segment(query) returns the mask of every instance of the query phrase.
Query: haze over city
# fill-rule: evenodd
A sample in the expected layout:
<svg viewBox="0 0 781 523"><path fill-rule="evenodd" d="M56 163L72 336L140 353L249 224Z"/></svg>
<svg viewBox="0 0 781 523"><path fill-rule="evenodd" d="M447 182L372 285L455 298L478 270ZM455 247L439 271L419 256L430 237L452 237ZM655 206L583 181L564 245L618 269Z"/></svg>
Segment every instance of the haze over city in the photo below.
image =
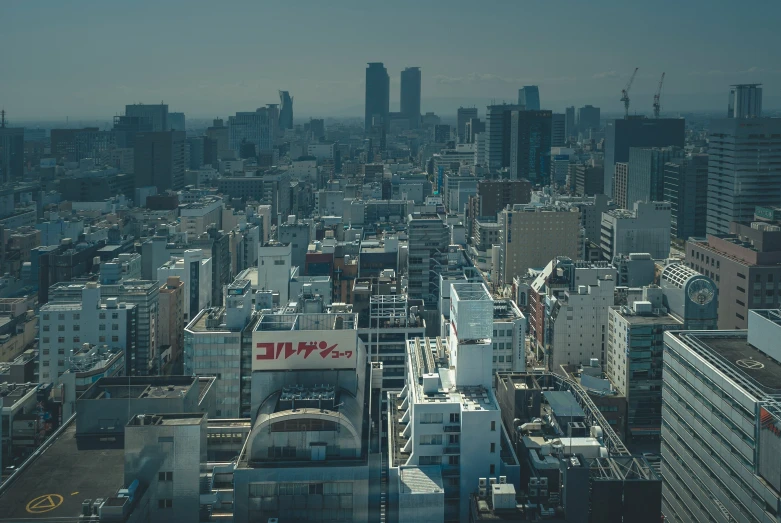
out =
<svg viewBox="0 0 781 523"><path fill-rule="evenodd" d="M169 102L192 117L209 118L249 109L275 99L277 88L295 93L298 116L361 116L365 62L383 61L391 72L413 64L423 70L423 109L443 113L461 105L482 107L493 101L513 101L518 85L540 85L548 108L562 110L566 105L591 103L610 113L622 110L616 94L636 66L640 68L634 89L637 113L650 112L650 100L661 72L666 72L665 111L717 110L724 104L723 84L762 81L765 86L765 107L771 109L781 106L781 50L774 24L760 24L760 20L781 20L781 3L769 0L751 2L751 9L736 9L734 1L718 0L706 3L661 0L650 3L607 1L582 2L484 1L417 2L404 0L380 3L351 1L241 2L169 1L142 0L128 4L87 0L71 2L3 2L0 8L3 48L11 50L0 57L3 106L18 120L111 118L130 100L144 103ZM398 99L398 75L391 75L391 108Z"/></svg>

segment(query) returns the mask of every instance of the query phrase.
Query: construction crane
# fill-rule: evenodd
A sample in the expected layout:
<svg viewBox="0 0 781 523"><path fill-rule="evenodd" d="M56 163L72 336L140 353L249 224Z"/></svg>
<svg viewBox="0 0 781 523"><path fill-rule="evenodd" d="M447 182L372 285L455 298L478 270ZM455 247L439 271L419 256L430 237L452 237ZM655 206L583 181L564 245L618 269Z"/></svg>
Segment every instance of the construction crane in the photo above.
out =
<svg viewBox="0 0 781 523"><path fill-rule="evenodd" d="M655 118L659 118L660 112L660 99L663 82L665 77L665 73L663 72L660 80L658 86L657 91L654 96L653 103L653 112Z"/></svg>
<svg viewBox="0 0 781 523"><path fill-rule="evenodd" d="M620 100L624 103L625 111L625 118L628 118L629 114L629 102L630 104L629 92L636 75L639 68L635 68L635 69L625 87L622 91L622 96Z"/></svg>

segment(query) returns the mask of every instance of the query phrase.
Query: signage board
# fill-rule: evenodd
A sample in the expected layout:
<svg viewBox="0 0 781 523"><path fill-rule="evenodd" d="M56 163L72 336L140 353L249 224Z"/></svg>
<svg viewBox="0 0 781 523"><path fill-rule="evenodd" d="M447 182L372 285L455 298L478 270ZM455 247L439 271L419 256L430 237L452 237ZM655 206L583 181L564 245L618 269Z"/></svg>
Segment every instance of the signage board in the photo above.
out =
<svg viewBox="0 0 781 523"><path fill-rule="evenodd" d="M358 340L356 330L339 330L291 331L254 331L252 341L252 371L277 370L303 370L354 369L357 365Z"/></svg>

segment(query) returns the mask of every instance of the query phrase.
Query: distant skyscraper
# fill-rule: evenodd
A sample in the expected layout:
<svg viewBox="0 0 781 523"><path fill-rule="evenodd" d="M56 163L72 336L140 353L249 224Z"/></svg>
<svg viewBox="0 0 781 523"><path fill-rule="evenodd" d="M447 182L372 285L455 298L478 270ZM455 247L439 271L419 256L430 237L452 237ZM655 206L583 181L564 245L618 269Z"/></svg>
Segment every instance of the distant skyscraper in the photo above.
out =
<svg viewBox="0 0 781 523"><path fill-rule="evenodd" d="M477 108L469 108L459 107L457 114L457 123L458 143L467 143L465 130L467 122L473 118L477 118Z"/></svg>
<svg viewBox="0 0 781 523"><path fill-rule="evenodd" d="M185 114L181 112L169 112L168 115L168 124L170 130L185 131Z"/></svg>
<svg viewBox="0 0 781 523"><path fill-rule="evenodd" d="M421 72L419 67L408 67L401 72L400 95L400 113L409 120L410 129L415 129L420 126L421 104ZM385 122L386 129L389 122ZM367 81L368 79L368 69L367 71ZM367 101L368 99L368 89L367 91Z"/></svg>
<svg viewBox="0 0 781 523"><path fill-rule="evenodd" d="M279 91L280 101L279 128L284 131L284 130L293 128L293 99L288 91Z"/></svg>
<svg viewBox="0 0 781 523"><path fill-rule="evenodd" d="M676 147L652 148L632 147L629 152L627 185L626 198L627 208L632 208L634 202L639 201L647 202L652 201L664 201L664 168L665 164L675 158L684 157L683 149Z"/></svg>
<svg viewBox="0 0 781 523"><path fill-rule="evenodd" d="M523 106L507 104L493 105L487 107L486 115L485 130L486 135L485 144L485 161L490 170L496 170L510 166L511 112L522 109Z"/></svg>
<svg viewBox="0 0 781 523"><path fill-rule="evenodd" d="M565 132L567 138L571 137L576 136L575 119L575 107L571 106L566 108L565 117Z"/></svg>
<svg viewBox="0 0 781 523"><path fill-rule="evenodd" d="M760 118L762 109L762 91L761 84L738 84L731 87L728 108L728 118Z"/></svg>
<svg viewBox="0 0 781 523"><path fill-rule="evenodd" d="M134 169L137 187L156 186L160 194L168 190L179 190L184 187L185 161L185 131L162 131L158 132L139 133L136 137L134 160Z"/></svg>
<svg viewBox="0 0 781 523"><path fill-rule="evenodd" d="M378 118L386 129L389 125L389 77L386 69L381 61L380 62L369 63L366 69L365 84L365 131L367 132L371 130L374 118Z"/></svg>
<svg viewBox="0 0 781 523"><path fill-rule="evenodd" d="M634 147L665 147L669 146L684 147L685 123L683 119L649 119L642 117L631 117L626 119L609 120L606 125L605 135L604 190L609 197L613 197L613 182L616 162L629 162L629 148ZM584 128L579 125L580 131ZM631 206L631 202L627 203Z"/></svg>
<svg viewBox="0 0 781 523"><path fill-rule="evenodd" d="M259 108L254 112L237 112L235 116L230 116L228 125L229 135L229 148L238 155L240 151L242 142L249 142L255 144L258 152L272 150L278 116L267 107Z"/></svg>
<svg viewBox="0 0 781 523"><path fill-rule="evenodd" d="M151 119L146 117L134 116L114 116L114 125L112 131L116 147L121 148L133 148L135 144L135 138L139 133L152 132L153 125Z"/></svg>
<svg viewBox="0 0 781 523"><path fill-rule="evenodd" d="M664 165L664 201L670 202L672 223L671 235L682 240L686 240L691 237L704 237L706 233L707 209L708 159L708 155L702 154L696 154L681 158L674 158Z"/></svg>
<svg viewBox="0 0 781 523"><path fill-rule="evenodd" d="M710 121L709 130L709 162L708 175L707 234L727 234L730 230L730 222L752 222L756 206L771 207L781 206L781 164L778 160L778 153L781 149L781 118L727 118Z"/></svg>
<svg viewBox="0 0 781 523"><path fill-rule="evenodd" d="M546 110L542 111L511 111L510 161L510 176L514 179L527 179L534 185L548 185L550 180L550 158L552 119L552 111Z"/></svg>
<svg viewBox="0 0 781 523"><path fill-rule="evenodd" d="M531 111L540 111L540 99L538 86L525 86L519 90L518 101L518 105L525 107L526 110Z"/></svg>
<svg viewBox="0 0 781 523"><path fill-rule="evenodd" d="M551 144L552 147L560 147L564 146L567 140L566 127L566 118L565 114L557 113L553 113L551 123L551 133L552 131Z"/></svg>
<svg viewBox="0 0 781 523"><path fill-rule="evenodd" d="M157 132L170 130L170 125L168 121L168 105L163 103L150 105L142 104L138 104L126 105L125 116L134 116L148 119L152 125L152 131Z"/></svg>
<svg viewBox="0 0 781 523"><path fill-rule="evenodd" d="M600 129L600 108L587 105L578 109L578 115L577 128L578 132L585 132L591 129Z"/></svg>
<svg viewBox="0 0 781 523"><path fill-rule="evenodd" d="M434 143L447 143L451 138L451 127L446 124L440 124L435 126L434 131Z"/></svg>
<svg viewBox="0 0 781 523"><path fill-rule="evenodd" d="M0 116L0 180L4 182L8 182L22 178L24 174L24 128L15 128L7 127L5 119L5 114L4 110Z"/></svg>

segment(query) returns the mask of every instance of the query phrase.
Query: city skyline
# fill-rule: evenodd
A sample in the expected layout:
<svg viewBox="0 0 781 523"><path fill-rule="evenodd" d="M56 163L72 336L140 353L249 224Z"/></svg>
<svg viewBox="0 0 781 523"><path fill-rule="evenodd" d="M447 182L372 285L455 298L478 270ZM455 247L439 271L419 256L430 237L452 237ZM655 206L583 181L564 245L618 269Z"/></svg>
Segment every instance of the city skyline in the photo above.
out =
<svg viewBox="0 0 781 523"><path fill-rule="evenodd" d="M635 66L640 68L633 90L631 112L650 114L653 94L662 71L667 73L661 111L714 110L724 106L723 84L760 81L766 86L765 109L781 107L781 98L773 96L781 84L781 55L770 27L753 27L750 39L742 38L741 27L750 25L759 9L769 18L781 13L780 5L766 1L750 12L735 12L728 2L711 2L706 11L695 5L657 2L652 10L626 5L617 8L603 2L584 9L574 2L568 6L579 14L570 21L559 14L566 6L496 4L496 10L465 2L453 4L446 10L434 5L414 5L374 6L368 9L351 2L325 6L316 3L247 5L220 11L205 8L205 4L172 2L155 8L156 17L149 18L143 1L130 13L98 2L84 1L81 8L16 4L2 9L5 36L11 41L26 41L0 60L4 72L2 105L15 121L49 118L108 118L119 113L128 100L153 104L162 100L191 117L210 117L251 110L278 99L278 90L289 90L296 98L296 116L360 116L363 112L363 71L367 62L384 62L390 77L390 111L398 111L400 71L413 64L422 70L422 112L455 111L459 105L486 106L491 100L512 102L523 85L539 85L544 108L562 112L566 105L594 104L608 113L620 111L620 91ZM441 43L450 34L474 35L469 44L456 52L445 51ZM143 24L147 36L124 46L115 43L116 35ZM289 20L290 24L268 24L263 31L248 31L249 25L266 19ZM529 21L519 38L507 38L520 15ZM732 44L704 44L718 34L733 35ZM352 30L331 32L329 19ZM638 38L635 27L642 23L645 36ZM409 37L398 39L400 23ZM559 30L551 32L550 19L555 19ZM481 27L492 27L489 33L474 30ZM434 15L441 23L426 23Z"/></svg>

